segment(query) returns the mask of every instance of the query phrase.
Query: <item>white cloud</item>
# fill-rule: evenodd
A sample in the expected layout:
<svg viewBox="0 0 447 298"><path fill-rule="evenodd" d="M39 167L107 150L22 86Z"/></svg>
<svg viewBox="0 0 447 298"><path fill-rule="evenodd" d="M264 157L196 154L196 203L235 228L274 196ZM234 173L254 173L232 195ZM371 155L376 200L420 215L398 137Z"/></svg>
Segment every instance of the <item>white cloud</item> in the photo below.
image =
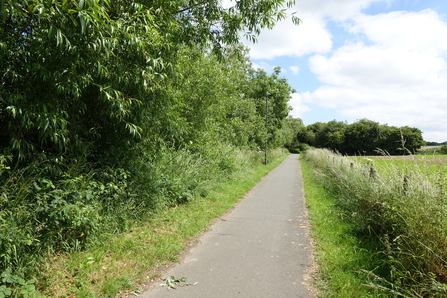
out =
<svg viewBox="0 0 447 298"><path fill-rule="evenodd" d="M250 57L253 59L270 59L281 56L301 56L312 53L325 53L331 50L332 45L331 36L326 27L323 19L315 16L302 14L300 17L303 21L299 26L293 25L290 19L285 20L279 23L271 30L264 30L258 38L258 43L254 44L244 40L244 44L250 48Z"/></svg>
<svg viewBox="0 0 447 298"><path fill-rule="evenodd" d="M438 54L442 54L447 47L447 39L442 37L447 36L447 25L441 18L439 14L429 8L419 12L413 12L397 11L385 14L375 15L374 16L360 15L354 18L355 23L348 28L353 33L363 33L373 42L383 46L402 49L410 51Z"/></svg>
<svg viewBox="0 0 447 298"><path fill-rule="evenodd" d="M342 21L356 16L360 14L361 10L367 7L374 2L393 1L390 0L298 0L296 5L288 11L289 13L296 12L302 22L299 26L293 25L291 19L284 20L280 22L271 30L263 30L255 45L246 40L242 42L251 49L250 53L251 59L271 59L282 56L289 56L298 57L313 53L328 53L332 48L332 36L325 24L328 18L338 21Z"/></svg>
<svg viewBox="0 0 447 298"><path fill-rule="evenodd" d="M236 5L236 1L234 0L221 0L221 4L223 8L227 9L232 7Z"/></svg>
<svg viewBox="0 0 447 298"><path fill-rule="evenodd" d="M305 105L303 99L301 95L296 93L294 93L290 96L292 97L289 103L293 108L293 110L289 113L292 117L297 118L302 118L302 115L306 112L310 110L308 106Z"/></svg>
<svg viewBox="0 0 447 298"><path fill-rule="evenodd" d="M367 46L362 43L344 46L334 52L332 56L328 57L317 55L313 56L309 61L311 69L323 83L331 85L355 88L363 88L367 87L371 88L384 87L391 88L412 87L426 84L429 85L441 84L444 79L440 78L440 74L445 66L445 62L442 57L422 52L412 52L405 49L390 47L385 47L382 45Z"/></svg>
<svg viewBox="0 0 447 298"><path fill-rule="evenodd" d="M291 114L295 117L300 117L317 105L334 111L352 121L363 118L399 126L407 125L420 128L426 140L447 141L447 50L447 24L444 18L432 9L428 9L417 12L397 11L373 15L366 15L361 11L374 2L397 3L404 8L407 0L298 0L294 10L304 22L298 26L293 26L290 21L282 21L272 31L262 31L258 44L250 45L252 59L271 59L284 56L295 57L312 56L308 61L309 68L322 84L316 90L294 94L290 103L294 108ZM331 31L328 20L341 26L335 31ZM297 57L292 64L287 69L293 73ZM304 63L300 63L299 74L304 74Z"/></svg>
<svg viewBox="0 0 447 298"><path fill-rule="evenodd" d="M430 10L418 12L395 12L373 16L357 15L349 28L352 33L363 35L364 41L346 44L327 56L319 54L313 56L309 61L310 68L324 85L314 91L301 94L304 101L318 104L322 107L337 109L341 115L355 119L366 118L396 126L407 125L417 127L426 132L424 136L427 140L443 141L447 140L447 121L445 115L447 108L447 42L441 36L447 35L447 24L443 22L438 14Z"/></svg>
<svg viewBox="0 0 447 298"><path fill-rule="evenodd" d="M298 74L300 70L298 66L290 66L289 68L292 72L292 73L296 75L297 74Z"/></svg>
<svg viewBox="0 0 447 298"><path fill-rule="evenodd" d="M262 69L269 73L273 71L275 66L263 61L262 61L258 63L252 63L253 68L256 69Z"/></svg>
<svg viewBox="0 0 447 298"><path fill-rule="evenodd" d="M328 17L338 21L342 21L353 17L359 14L361 10L368 7L371 3L378 2L390 2L393 0L336 0L338 1L330 0L298 0L296 7L299 14L302 11L320 15L324 17Z"/></svg>

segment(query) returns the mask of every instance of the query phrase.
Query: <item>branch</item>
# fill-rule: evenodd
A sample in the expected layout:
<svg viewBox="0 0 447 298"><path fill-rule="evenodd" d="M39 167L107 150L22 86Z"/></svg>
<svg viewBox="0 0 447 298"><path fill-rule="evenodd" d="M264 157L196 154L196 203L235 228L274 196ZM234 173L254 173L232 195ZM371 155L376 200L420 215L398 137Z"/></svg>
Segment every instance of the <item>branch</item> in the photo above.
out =
<svg viewBox="0 0 447 298"><path fill-rule="evenodd" d="M173 13L174 14L176 14L181 13L196 7L201 6L207 3L209 1L203 1L201 2L200 2L185 8Z"/></svg>

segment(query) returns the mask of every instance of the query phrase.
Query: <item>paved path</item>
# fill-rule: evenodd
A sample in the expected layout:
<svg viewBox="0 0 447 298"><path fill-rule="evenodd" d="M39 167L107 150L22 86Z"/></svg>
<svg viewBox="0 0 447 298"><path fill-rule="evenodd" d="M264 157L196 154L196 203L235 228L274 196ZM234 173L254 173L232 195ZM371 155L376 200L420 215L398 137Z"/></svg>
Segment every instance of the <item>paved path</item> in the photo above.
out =
<svg viewBox="0 0 447 298"><path fill-rule="evenodd" d="M193 285L172 289L156 286L139 296L144 298L171 297L194 298L232 298L237 297L270 298L313 297L308 289L311 282L311 275L308 271L310 264L310 245L307 235L308 226L304 202L300 166L296 155L291 155L267 176L228 214L211 227L210 231L204 234L200 239L200 244L193 248L182 262L165 274L164 278L171 276L184 277Z"/></svg>

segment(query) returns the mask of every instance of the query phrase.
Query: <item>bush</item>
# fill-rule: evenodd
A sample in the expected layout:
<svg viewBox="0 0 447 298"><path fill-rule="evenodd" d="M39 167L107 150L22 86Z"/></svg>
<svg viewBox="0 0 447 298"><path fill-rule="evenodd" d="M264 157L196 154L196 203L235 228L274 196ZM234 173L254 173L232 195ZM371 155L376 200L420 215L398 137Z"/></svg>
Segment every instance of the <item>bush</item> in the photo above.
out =
<svg viewBox="0 0 447 298"><path fill-rule="evenodd" d="M289 150L290 153L300 153L305 151L311 148L312 147L305 143L300 143L299 145L290 149Z"/></svg>
<svg viewBox="0 0 447 298"><path fill-rule="evenodd" d="M55 160L58 164L58 171L52 171L52 164L44 161L20 170L10 170L5 163L7 159L0 159L0 272L25 283L10 282L7 287L0 288L0 292L19 291L22 286L31 289L42 261L51 254L78 251L106 240L107 235L125 231L159 210L187 203L195 198L206 195L211 186L231 178L242 169L246 170L263 163L264 153L223 143L217 144L209 142L205 145L188 148L177 148L159 146L157 150L142 143L140 148L132 149L113 167L80 161L73 165L65 165L60 161ZM282 154L281 149L277 150L269 150L269 161Z"/></svg>
<svg viewBox="0 0 447 298"><path fill-rule="evenodd" d="M131 212L136 211L130 196L127 177L122 170L108 171L104 170L101 177L93 175L71 177L66 175L58 180L52 180L41 175L33 173L37 170L28 168L14 173L4 180L1 185L0 214L0 272L12 267L18 273L27 273L37 263L44 252L51 251L69 251L82 249L87 245L94 243L101 234L107 231L123 231L127 226Z"/></svg>

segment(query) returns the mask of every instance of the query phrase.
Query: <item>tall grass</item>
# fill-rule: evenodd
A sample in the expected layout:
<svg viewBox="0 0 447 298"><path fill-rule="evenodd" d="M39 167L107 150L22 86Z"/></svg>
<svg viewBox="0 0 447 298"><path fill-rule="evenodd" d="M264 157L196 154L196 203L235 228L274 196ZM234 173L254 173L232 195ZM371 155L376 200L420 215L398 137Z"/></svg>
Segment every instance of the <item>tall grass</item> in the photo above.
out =
<svg viewBox="0 0 447 298"><path fill-rule="evenodd" d="M380 241L383 260L386 264L387 272L363 271L377 281L369 286L389 289L390 296L403 297L445 297L447 293L447 232L446 179L433 171L425 171L426 166L419 164L406 168L392 163L382 163L381 167L375 167L373 160L346 157L323 149L307 150L303 157L312 164L319 182L327 188L336 200L336 208L340 209L346 221L350 223L357 235L376 238Z"/></svg>
<svg viewBox="0 0 447 298"><path fill-rule="evenodd" d="M216 185L262 164L264 154L260 152L238 148L225 144L203 147L195 151L184 149L163 148L156 154L143 153L133 155L128 164L120 168L110 168L105 166L96 168L84 168L78 165L72 167L66 166L66 170L61 175L50 175L44 165L40 164L21 170L12 170L7 168L0 157L0 284L0 297L14 295L26 289L33 293L34 279L39 279L42 261L52 255L75 252L100 244L112 234L122 233L146 220L150 220L154 215L163 210L184 204L205 196ZM282 152L273 149L270 153L270 158L277 156Z"/></svg>
<svg viewBox="0 0 447 298"><path fill-rule="evenodd" d="M189 201L174 208L167 208L154 214L129 231L108 237L106 244L88 248L81 252L76 252L69 255L61 255L56 258L52 258L50 262L44 266L43 280L40 284L39 291L50 297L116 297L117 292L137 294L145 282L158 276L158 268L164 267L172 261L176 261L181 252L195 236L206 229L215 218L220 216L230 208L265 175L286 157L280 150L275 150L272 154L271 162L266 166L260 162L246 167L245 162L256 153L251 151L239 151L239 157L245 160L238 169L225 179L220 179L208 185L208 193L204 196L195 196Z"/></svg>
<svg viewBox="0 0 447 298"><path fill-rule="evenodd" d="M429 146L423 147L417 151L417 154L422 155L426 155L443 154L447 154L447 145L444 145L440 146Z"/></svg>

